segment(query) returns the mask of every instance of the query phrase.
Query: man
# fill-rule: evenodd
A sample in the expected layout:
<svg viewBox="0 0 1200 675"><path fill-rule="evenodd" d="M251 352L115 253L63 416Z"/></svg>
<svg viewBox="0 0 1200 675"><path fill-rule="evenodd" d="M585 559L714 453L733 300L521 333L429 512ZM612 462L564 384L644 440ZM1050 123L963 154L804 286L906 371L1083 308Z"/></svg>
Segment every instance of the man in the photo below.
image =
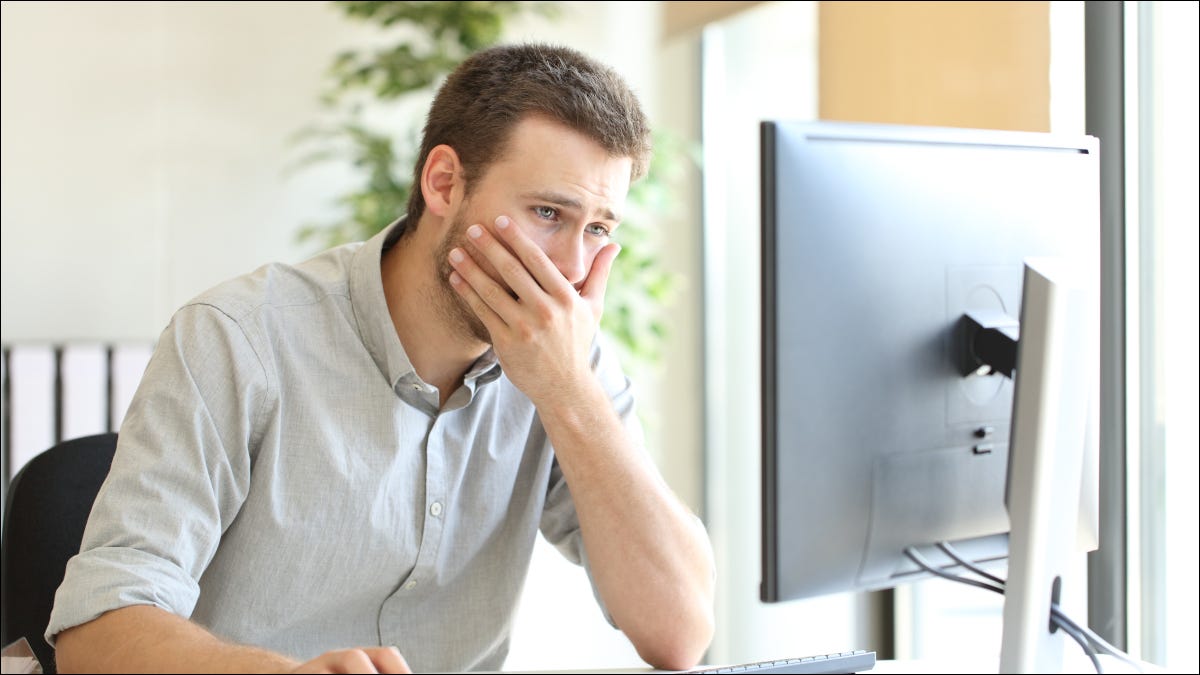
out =
<svg viewBox="0 0 1200 675"><path fill-rule="evenodd" d="M69 564L47 631L61 670L385 672L499 669L507 652L508 631L538 531L586 570L605 613L653 667L681 670L696 663L711 639L714 571L710 546L700 521L671 493L645 454L628 382L596 333L606 285L618 247L612 240L630 182L644 173L649 151L647 123L636 99L616 74L570 49L526 45L495 48L470 57L444 83L429 113L407 216L368 242L336 248L296 266L270 265L216 287L179 310L161 337L124 423L112 469L91 516L80 553Z"/></svg>

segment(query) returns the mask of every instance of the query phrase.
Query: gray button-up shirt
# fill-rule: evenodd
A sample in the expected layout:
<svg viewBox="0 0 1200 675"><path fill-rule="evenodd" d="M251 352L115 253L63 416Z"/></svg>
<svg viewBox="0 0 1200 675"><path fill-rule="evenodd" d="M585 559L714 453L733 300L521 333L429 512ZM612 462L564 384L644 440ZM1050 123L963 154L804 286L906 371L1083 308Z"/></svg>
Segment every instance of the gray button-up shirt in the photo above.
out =
<svg viewBox="0 0 1200 675"><path fill-rule="evenodd" d="M393 328L383 293L379 261L400 230L395 226L366 242L336 248L295 266L274 264L222 284L180 309L161 336L120 432L117 454L84 533L81 553L70 561L47 629L47 638L123 605L150 604L192 619L225 639L268 648L302 659L349 646L396 645L414 669L426 671L499 670L507 653L510 629L538 530L567 557L587 567L575 506L533 404L505 378L492 352L481 357L440 411L438 391L417 377ZM634 442L642 443L630 386L610 352L595 345L594 368Z"/></svg>

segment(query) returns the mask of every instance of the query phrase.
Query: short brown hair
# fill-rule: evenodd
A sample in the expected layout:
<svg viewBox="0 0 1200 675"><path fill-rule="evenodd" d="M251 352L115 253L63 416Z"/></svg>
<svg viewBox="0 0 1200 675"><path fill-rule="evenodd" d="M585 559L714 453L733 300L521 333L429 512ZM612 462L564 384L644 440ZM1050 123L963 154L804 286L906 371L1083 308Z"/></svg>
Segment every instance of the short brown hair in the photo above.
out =
<svg viewBox="0 0 1200 675"><path fill-rule="evenodd" d="M612 69L568 47L526 44L492 47L468 57L448 77L438 91L428 114L407 209L409 230L414 229L425 208L419 180L425 163L433 148L444 143L455 149L463 165L467 187L501 156L514 126L529 114L541 114L591 138L614 156L633 159L631 182L646 173L651 151L649 124L635 95L621 77Z"/></svg>

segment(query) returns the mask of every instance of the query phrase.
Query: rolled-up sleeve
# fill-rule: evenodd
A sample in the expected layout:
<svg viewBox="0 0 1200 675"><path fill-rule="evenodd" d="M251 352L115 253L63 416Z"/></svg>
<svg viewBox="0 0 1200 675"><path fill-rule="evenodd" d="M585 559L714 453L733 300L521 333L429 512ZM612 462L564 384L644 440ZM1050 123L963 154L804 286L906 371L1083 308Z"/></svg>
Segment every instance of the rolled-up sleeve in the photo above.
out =
<svg viewBox="0 0 1200 675"><path fill-rule="evenodd" d="M153 605L183 617L190 617L199 596L199 579L215 554L220 538L236 516L248 492L253 452L265 410L270 407L272 379L245 327L226 313L203 303L181 308L161 336L120 430L117 450L108 477L99 492L84 533L80 553L70 560L57 594L45 637L51 645L62 630L91 621L108 611L132 605Z"/></svg>

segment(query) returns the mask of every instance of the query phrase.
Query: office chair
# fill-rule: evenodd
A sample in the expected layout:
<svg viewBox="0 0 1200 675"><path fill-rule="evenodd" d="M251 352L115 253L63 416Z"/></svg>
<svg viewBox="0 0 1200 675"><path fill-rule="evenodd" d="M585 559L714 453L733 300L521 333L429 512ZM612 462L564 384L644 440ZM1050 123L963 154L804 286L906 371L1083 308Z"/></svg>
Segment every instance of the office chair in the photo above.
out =
<svg viewBox="0 0 1200 675"><path fill-rule="evenodd" d="M43 634L47 626L56 590L61 583L68 560L79 551L83 531L98 491L107 476L116 447L117 433L106 433L65 441L41 453L28 462L11 481L6 495L0 556L3 562L0 583L0 645L7 645L25 636L46 673L57 673L52 649L44 640Z"/></svg>

